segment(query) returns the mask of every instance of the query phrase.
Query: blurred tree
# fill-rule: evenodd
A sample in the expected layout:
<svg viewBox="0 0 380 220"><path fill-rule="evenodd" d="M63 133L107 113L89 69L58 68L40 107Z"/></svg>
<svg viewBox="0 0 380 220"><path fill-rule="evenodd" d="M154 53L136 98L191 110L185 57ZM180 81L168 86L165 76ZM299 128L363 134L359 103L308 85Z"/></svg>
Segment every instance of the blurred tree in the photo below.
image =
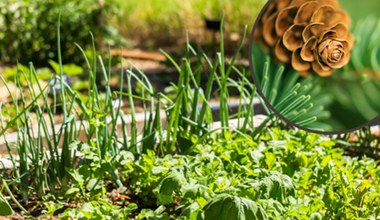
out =
<svg viewBox="0 0 380 220"><path fill-rule="evenodd" d="M31 61L37 65L46 65L49 59L56 60L57 52L57 23L59 14L61 14L61 41L63 60L64 62L77 63L82 59L74 44L76 42L85 48L90 47L92 43L89 34L90 30L98 40L104 37L102 33L106 33L107 24L105 14L112 15L112 11L116 7L115 0L104 2L101 1L97 2L90 0L72 0L68 1L62 0L37 0L33 1L25 0L4 0L0 2L0 60L4 63L14 64L18 62L25 64Z"/></svg>

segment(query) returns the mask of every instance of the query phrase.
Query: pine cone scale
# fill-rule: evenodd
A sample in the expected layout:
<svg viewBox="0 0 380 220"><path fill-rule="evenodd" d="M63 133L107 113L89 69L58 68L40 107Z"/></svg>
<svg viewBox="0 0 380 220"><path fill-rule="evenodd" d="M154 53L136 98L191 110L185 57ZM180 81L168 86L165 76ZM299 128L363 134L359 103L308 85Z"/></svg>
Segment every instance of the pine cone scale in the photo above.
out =
<svg viewBox="0 0 380 220"><path fill-rule="evenodd" d="M303 24L294 24L284 33L283 40L284 45L288 50L293 51L302 46L303 44L303 38L301 32L304 29L305 25Z"/></svg>
<svg viewBox="0 0 380 220"><path fill-rule="evenodd" d="M302 59L308 62L311 62L315 60L314 57L313 51L315 48L317 44L317 41L315 37L311 37L305 44L302 48L301 52L300 54Z"/></svg>
<svg viewBox="0 0 380 220"><path fill-rule="evenodd" d="M328 76L332 73L333 69L325 66L321 64L321 63L317 58L317 62L312 62L312 68L315 72L319 73L320 76Z"/></svg>
<svg viewBox="0 0 380 220"><path fill-rule="evenodd" d="M314 12L313 17L312 15L311 22L314 23L323 23L327 26L331 25L335 20L336 13L335 15L334 10L335 9L328 5L324 5Z"/></svg>
<svg viewBox="0 0 380 220"><path fill-rule="evenodd" d="M311 2L307 2L300 7L294 21L296 24L305 23L310 21L314 13L314 9L317 7L317 2L315 1L309 1Z"/></svg>
<svg viewBox="0 0 380 220"><path fill-rule="evenodd" d="M317 36L319 32L320 33L321 33L324 27L323 23L314 23L306 26L302 33L303 38L304 42L307 42L308 39L314 36Z"/></svg>
<svg viewBox="0 0 380 220"><path fill-rule="evenodd" d="M275 25L276 34L279 36L283 35L287 29L291 27L294 19L298 10L298 8L296 7L288 7L283 10L278 14Z"/></svg>
<svg viewBox="0 0 380 220"><path fill-rule="evenodd" d="M292 53L285 47L282 40L279 40L276 45L275 48L275 53L277 54L277 58L279 61L287 63L290 62L290 57Z"/></svg>
<svg viewBox="0 0 380 220"><path fill-rule="evenodd" d="M276 14L275 14L270 17L269 16L268 22L265 23L263 27L263 37L267 44L272 47L276 44L277 38L277 36L275 32L273 20L274 21L276 17Z"/></svg>
<svg viewBox="0 0 380 220"><path fill-rule="evenodd" d="M311 66L310 62L308 62L302 59L302 56L301 58L300 54L302 48L300 47L293 52L292 57L292 65L296 71L303 72L309 70Z"/></svg>
<svg viewBox="0 0 380 220"><path fill-rule="evenodd" d="M347 37L348 30L346 26L341 23L339 23L337 24L333 27L330 29L336 33L336 38L338 38L343 39Z"/></svg>

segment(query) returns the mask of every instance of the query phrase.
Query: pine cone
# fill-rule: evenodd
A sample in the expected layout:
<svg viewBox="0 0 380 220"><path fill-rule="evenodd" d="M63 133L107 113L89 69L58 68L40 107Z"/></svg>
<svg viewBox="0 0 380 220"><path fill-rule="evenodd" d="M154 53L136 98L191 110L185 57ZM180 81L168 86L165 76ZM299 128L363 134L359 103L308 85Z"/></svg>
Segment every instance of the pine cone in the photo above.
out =
<svg viewBox="0 0 380 220"><path fill-rule="evenodd" d="M320 76L328 76L332 74L333 70L340 68L347 64L350 58L350 51L353 45L353 37L349 30L350 22L350 18L348 14L340 8L337 0L274 0L269 2L258 24L255 35L260 36L261 40L267 47L271 49L279 61L287 63L291 63L292 67L303 75L308 75L312 70Z"/></svg>

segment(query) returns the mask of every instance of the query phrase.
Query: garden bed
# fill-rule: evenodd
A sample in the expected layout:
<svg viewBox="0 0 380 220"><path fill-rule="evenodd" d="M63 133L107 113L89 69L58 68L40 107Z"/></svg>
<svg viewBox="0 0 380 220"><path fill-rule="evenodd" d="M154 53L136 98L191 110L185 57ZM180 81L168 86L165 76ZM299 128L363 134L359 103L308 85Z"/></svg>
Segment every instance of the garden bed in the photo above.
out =
<svg viewBox="0 0 380 220"><path fill-rule="evenodd" d="M52 96L45 81L39 80L42 74L31 65L16 72L14 82L18 90L22 91L17 98L11 99L5 111L1 111L1 124L0 139L11 169L0 169L0 214L16 218L61 219L146 219L151 220L188 219L219 220L250 219L375 219L380 216L380 168L378 158L379 138L374 128L364 128L351 134L328 136L308 132L292 127L265 105L252 81L249 68L245 65L236 65L244 40L233 57L229 59L224 50L223 33L220 33L220 49L212 59L203 52L197 52L190 44L186 45L186 54L177 62L173 57L165 56L177 77L164 89L156 89L147 74L137 68L124 68L123 63L114 69L94 51L89 55L82 51L85 58L86 86L84 90L77 90L64 80L64 66L61 59L51 65L56 67L55 84L60 86ZM314 81L295 80L283 94L277 89L279 78L272 80L273 74L287 70L284 66L276 65L279 71L269 72L270 56L265 62L257 62L264 71L263 85L281 108L283 114L297 119L302 113L305 118L298 120L306 125L320 126L319 115L314 115L321 100L309 96L307 88L315 88ZM299 98L306 99L311 107L305 109ZM288 99L277 99L277 94L291 97ZM264 52L260 57L268 57ZM55 119L58 114L60 123Z"/></svg>

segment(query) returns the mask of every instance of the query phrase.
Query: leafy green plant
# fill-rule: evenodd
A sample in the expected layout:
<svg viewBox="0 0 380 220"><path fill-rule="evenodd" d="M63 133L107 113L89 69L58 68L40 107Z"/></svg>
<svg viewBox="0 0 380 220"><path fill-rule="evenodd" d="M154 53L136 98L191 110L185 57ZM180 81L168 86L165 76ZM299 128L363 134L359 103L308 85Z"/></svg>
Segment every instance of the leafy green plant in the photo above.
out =
<svg viewBox="0 0 380 220"><path fill-rule="evenodd" d="M153 208L143 211L152 217L157 216L184 219L195 219L212 215L222 219L221 209L233 211L243 204L238 201L253 205L254 213L271 218L284 218L317 219L327 216L332 219L347 218L370 218L379 215L378 191L379 168L375 160L367 158L360 159L343 156L343 150L335 147L338 141L322 136L301 131L287 131L276 128L260 133L259 141L238 133L226 139L221 133L208 144L198 144L189 155L168 155L163 158L157 157L155 153L150 151L135 161L129 160L121 170L123 176L127 177L130 188ZM252 209L243 209L247 213L252 213ZM156 201L156 206L149 201Z"/></svg>
<svg viewBox="0 0 380 220"><path fill-rule="evenodd" d="M220 106L219 116L222 132L229 130L229 120L233 118L238 118L242 119L239 127L243 132L247 130L260 130L253 127L253 119L254 111L252 110L255 91L255 87L246 76L243 72L234 66L236 60L244 41L239 45L238 50L227 65L226 62L224 47L224 37L222 32L221 36L220 49L213 64L205 53L197 53L188 43L187 48L187 55L181 66L173 62L172 58L168 57L176 68L179 74L178 86L173 85L173 91L176 94L174 100L167 110L168 128L167 126L166 146L170 146L167 153L173 152L177 150L184 153L197 142L202 140L202 136L212 132L210 124L214 121L212 117L212 110L209 103L213 97L212 96L213 87L216 86L218 92L219 108ZM241 101L236 115L230 115L228 103L230 96L230 91L234 89L239 91ZM201 76L205 71L210 71L206 86L203 90L200 84ZM196 56L197 60L194 65L189 62L192 56ZM178 141L178 148L174 149ZM206 67L202 64L206 62ZM237 76L237 80L232 78ZM242 102L247 99L246 103Z"/></svg>
<svg viewBox="0 0 380 220"><path fill-rule="evenodd" d="M123 208L116 206L104 201L92 201L82 205L82 207L78 209L67 209L64 213L60 215L60 219L102 219L106 216L111 219L129 219L128 216L132 211L136 209L136 204L131 204Z"/></svg>
<svg viewBox="0 0 380 220"><path fill-rule="evenodd" d="M20 98L13 97L4 78L0 77L11 95L16 115L13 119L5 123L1 117L2 126L1 135L4 139L10 157L15 168L9 177L18 179L11 186L23 197L23 201L28 201L30 196L30 189L34 187L40 196L47 192L57 193L68 190L70 181L73 177L70 173L76 173L72 169L74 168L78 149L72 146L83 132L87 138L89 146L96 149L96 156L102 160L109 156L114 156L119 149L115 139L116 129L116 116L120 111L120 107L116 109L111 107L111 99L112 95L109 89L105 101L101 100L97 92L96 82L91 75L89 81L91 85L89 91L90 101L85 102L62 78L64 66L62 62L60 43L58 43L58 64L52 63L57 70L56 77L59 87L59 92L55 95L60 99L54 98L52 105L48 100L49 93L47 85L42 85L39 80L39 76L31 63L26 73L22 69L18 69L15 78L15 83L21 94ZM15 127L18 135L16 152L19 159L16 159L12 147L8 141L6 133L10 127ZM62 125L57 128L54 115L58 105L62 110ZM105 125L108 113L113 119L113 129L111 133ZM32 100L26 101L22 88L27 89ZM107 73L102 62L104 76L107 78ZM60 33L58 24L58 42L60 42ZM85 119L89 123L87 128L84 124ZM21 76L24 80L25 86L21 84ZM117 175L112 176L117 184ZM39 90L33 90L35 85ZM84 182L76 181L79 185ZM88 182L93 183L91 177ZM93 141L96 136L98 141ZM96 69L96 59L94 65ZM86 62L91 68L90 63Z"/></svg>

